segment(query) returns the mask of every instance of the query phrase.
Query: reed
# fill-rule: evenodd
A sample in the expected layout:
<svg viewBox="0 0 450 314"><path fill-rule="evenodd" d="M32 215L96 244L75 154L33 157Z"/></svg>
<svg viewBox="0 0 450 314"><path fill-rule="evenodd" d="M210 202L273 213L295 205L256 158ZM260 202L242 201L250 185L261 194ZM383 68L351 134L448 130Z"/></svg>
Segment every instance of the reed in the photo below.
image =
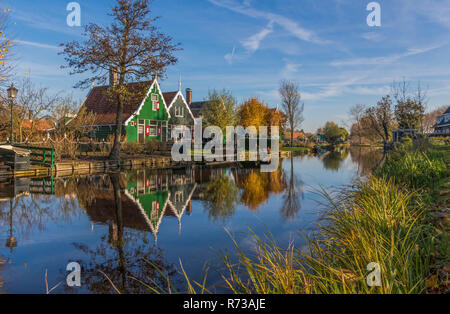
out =
<svg viewBox="0 0 450 314"><path fill-rule="evenodd" d="M309 252L297 250L291 242L287 249L282 249L272 240L263 241L252 233L257 247L255 254L251 256L244 254L234 239L238 254L239 263L233 264L225 253L222 257L228 275L221 275L229 289L235 293L375 293L420 293L426 290L426 276L429 267L427 259L432 248L430 233L427 226L420 223L424 218L424 209L416 196L412 205L414 194L398 188L393 181L373 177L368 183L360 183L354 188L341 191L338 200L324 192L328 202L327 211L313 238L308 241ZM381 272L381 287L370 287L365 280L370 272L366 268L372 262L379 263Z"/></svg>

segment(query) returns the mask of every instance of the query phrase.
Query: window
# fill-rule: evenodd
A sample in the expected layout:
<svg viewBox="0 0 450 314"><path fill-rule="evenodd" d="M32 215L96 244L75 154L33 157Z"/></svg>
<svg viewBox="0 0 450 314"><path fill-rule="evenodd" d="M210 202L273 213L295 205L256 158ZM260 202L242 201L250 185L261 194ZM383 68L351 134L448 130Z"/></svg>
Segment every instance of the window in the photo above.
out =
<svg viewBox="0 0 450 314"><path fill-rule="evenodd" d="M182 203L184 199L183 191L179 191L175 193L175 202L178 203Z"/></svg>
<svg viewBox="0 0 450 314"><path fill-rule="evenodd" d="M175 116L178 117L183 117L184 115L184 108L180 106L176 106L175 109Z"/></svg>
<svg viewBox="0 0 450 314"><path fill-rule="evenodd" d="M158 111L159 109L159 98L157 94L151 94L152 107L153 111Z"/></svg>
<svg viewBox="0 0 450 314"><path fill-rule="evenodd" d="M157 121L150 121L150 136L157 136Z"/></svg>
<svg viewBox="0 0 450 314"><path fill-rule="evenodd" d="M152 202L152 203L151 220L156 221L154 220L158 220L159 216L159 202Z"/></svg>

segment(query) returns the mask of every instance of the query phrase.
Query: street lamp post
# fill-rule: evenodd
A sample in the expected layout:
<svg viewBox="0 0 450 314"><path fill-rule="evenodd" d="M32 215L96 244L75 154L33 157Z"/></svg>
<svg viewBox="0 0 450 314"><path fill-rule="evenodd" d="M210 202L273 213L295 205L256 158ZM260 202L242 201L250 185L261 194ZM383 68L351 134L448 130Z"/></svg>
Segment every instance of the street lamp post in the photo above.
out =
<svg viewBox="0 0 450 314"><path fill-rule="evenodd" d="M15 87L13 83L12 83L10 88L7 90L8 94L9 99L10 98L11 116L11 133L10 144L12 145L14 142L13 122L13 99L17 97L18 90Z"/></svg>

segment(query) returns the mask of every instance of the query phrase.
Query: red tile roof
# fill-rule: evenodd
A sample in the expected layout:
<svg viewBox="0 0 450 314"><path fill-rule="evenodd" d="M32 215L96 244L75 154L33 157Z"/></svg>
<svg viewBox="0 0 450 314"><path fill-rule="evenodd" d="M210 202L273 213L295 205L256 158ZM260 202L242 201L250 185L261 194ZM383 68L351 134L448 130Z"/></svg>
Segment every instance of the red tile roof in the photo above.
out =
<svg viewBox="0 0 450 314"><path fill-rule="evenodd" d="M300 137L304 136L306 135L302 132L294 132L293 135L293 139L295 140L299 138ZM291 132L287 131L285 133L284 131L284 136L286 139L290 139L291 135Z"/></svg>
<svg viewBox="0 0 450 314"><path fill-rule="evenodd" d="M39 131L45 131L50 130L55 128L55 124L53 121L49 120L24 120L22 124L22 128L26 130L29 130L33 127L34 130Z"/></svg>
<svg viewBox="0 0 450 314"><path fill-rule="evenodd" d="M110 86L100 86L98 87L94 87L89 94L84 104L88 112L96 114L97 118L95 124L98 125L112 125L116 123L117 102L109 96L107 92ZM130 95L124 105L123 121L127 120L139 107L145 97L147 92L153 82L151 81L130 83L125 86Z"/></svg>

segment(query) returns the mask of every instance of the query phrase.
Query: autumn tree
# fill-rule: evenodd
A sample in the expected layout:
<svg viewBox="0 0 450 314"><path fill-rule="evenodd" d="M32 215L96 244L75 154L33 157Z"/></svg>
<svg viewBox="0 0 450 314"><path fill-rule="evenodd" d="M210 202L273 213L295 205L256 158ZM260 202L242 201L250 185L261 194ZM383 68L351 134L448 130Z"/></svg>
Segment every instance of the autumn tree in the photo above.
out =
<svg viewBox="0 0 450 314"><path fill-rule="evenodd" d="M156 18L150 18L150 5L153 0L117 0L109 15L114 19L109 26L102 27L92 22L85 27L84 36L88 38L84 41L74 41L62 44L64 50L61 54L65 56L66 65L62 68L70 68L72 74L92 73L87 78L78 82L75 87L88 87L93 83L105 84L108 74L117 75L117 84L113 84L108 93L117 103L115 138L113 147L110 154L110 160L120 160L120 151L123 122L123 108L125 101L130 95L126 88L126 84L131 81L137 81L149 78L153 73L164 77L167 67L176 63L178 59L173 55L179 49L179 44L174 43L172 38L160 32L154 24Z"/></svg>
<svg viewBox="0 0 450 314"><path fill-rule="evenodd" d="M207 102L204 108L204 127L215 126L220 127L225 135L226 127L229 126L234 126L238 123L237 106L237 102L236 100L230 91L224 90L220 92L216 90L211 90L209 94Z"/></svg>
<svg viewBox="0 0 450 314"><path fill-rule="evenodd" d="M250 126L254 126L258 131L260 126L267 126L267 122L266 118L267 118L268 107L263 103L265 102L260 101L256 98L251 98L245 101L240 107L238 112L241 125L246 128Z"/></svg>
<svg viewBox="0 0 450 314"><path fill-rule="evenodd" d="M266 118L267 126L269 127L274 126L278 126L279 128L279 134L283 134L285 129L287 120L285 114L277 108L275 109L268 109L266 114ZM270 127L269 130L270 132Z"/></svg>
<svg viewBox="0 0 450 314"><path fill-rule="evenodd" d="M279 92L281 96L282 100L282 108L286 116L288 126L291 133L290 143L293 147L293 138L295 130L298 129L304 120L303 115L304 105L301 101L301 94L299 90L299 87L295 82L283 80L280 84Z"/></svg>
<svg viewBox="0 0 450 314"><path fill-rule="evenodd" d="M10 73L13 68L11 61L11 49L13 45L11 36L8 32L10 25L9 11L7 8L3 8L0 4L0 83L5 83Z"/></svg>

